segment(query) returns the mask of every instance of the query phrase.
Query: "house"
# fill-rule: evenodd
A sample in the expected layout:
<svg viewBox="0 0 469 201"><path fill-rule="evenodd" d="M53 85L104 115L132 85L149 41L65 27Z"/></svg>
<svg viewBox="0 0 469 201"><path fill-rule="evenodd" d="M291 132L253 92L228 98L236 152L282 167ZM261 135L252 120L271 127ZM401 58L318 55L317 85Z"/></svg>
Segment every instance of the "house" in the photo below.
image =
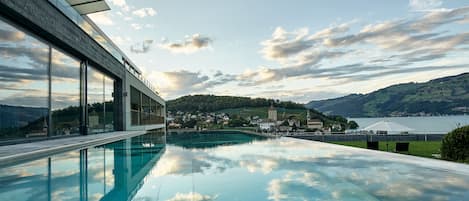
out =
<svg viewBox="0 0 469 201"><path fill-rule="evenodd" d="M307 122L307 128L312 129L322 129L323 127L323 122L319 119L308 119Z"/></svg>
<svg viewBox="0 0 469 201"><path fill-rule="evenodd" d="M276 125L276 123L272 121L263 121L258 123L260 129L263 130L271 130L275 129Z"/></svg>

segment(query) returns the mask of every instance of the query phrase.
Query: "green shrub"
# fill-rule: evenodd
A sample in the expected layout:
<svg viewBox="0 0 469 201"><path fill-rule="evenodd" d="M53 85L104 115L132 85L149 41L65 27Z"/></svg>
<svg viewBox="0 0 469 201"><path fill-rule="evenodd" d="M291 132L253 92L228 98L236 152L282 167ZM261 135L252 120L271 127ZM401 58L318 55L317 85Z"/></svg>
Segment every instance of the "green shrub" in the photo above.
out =
<svg viewBox="0 0 469 201"><path fill-rule="evenodd" d="M453 160L454 161L458 161L469 162L469 126L465 126L465 127L458 128L452 131L446 135L444 136L441 147L441 155L443 159Z"/></svg>

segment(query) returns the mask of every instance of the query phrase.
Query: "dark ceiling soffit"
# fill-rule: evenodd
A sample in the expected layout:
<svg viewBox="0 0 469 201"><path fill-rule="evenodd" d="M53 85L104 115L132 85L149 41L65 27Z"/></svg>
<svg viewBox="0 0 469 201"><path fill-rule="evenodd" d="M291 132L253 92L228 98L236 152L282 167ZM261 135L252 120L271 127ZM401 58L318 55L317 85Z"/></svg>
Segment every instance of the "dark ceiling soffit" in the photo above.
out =
<svg viewBox="0 0 469 201"><path fill-rule="evenodd" d="M85 0L81 2L74 4L70 4L80 15L84 15L110 10L110 8L106 2L105 0Z"/></svg>

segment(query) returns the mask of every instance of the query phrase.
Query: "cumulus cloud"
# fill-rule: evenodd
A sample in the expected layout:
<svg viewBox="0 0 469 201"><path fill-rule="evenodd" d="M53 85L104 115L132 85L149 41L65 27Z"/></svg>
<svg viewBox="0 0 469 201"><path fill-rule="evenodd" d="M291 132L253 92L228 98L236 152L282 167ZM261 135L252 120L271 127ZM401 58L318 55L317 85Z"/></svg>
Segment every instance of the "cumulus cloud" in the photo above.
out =
<svg viewBox="0 0 469 201"><path fill-rule="evenodd" d="M152 8L140 8L142 9L134 10L132 13L132 14L141 18L143 18L149 16L153 16L157 14L157 12Z"/></svg>
<svg viewBox="0 0 469 201"><path fill-rule="evenodd" d="M211 76L205 75L200 72L193 72L185 70L176 71L164 72L160 74L156 74L155 77L160 77L161 90L171 95L172 96L188 94L194 93L207 92L208 89L234 81L235 77L233 75L225 74L219 74L216 76Z"/></svg>
<svg viewBox="0 0 469 201"><path fill-rule="evenodd" d="M144 40L144 41L137 43L133 45L131 45L130 50L133 53L146 53L150 50L153 43L153 40Z"/></svg>
<svg viewBox="0 0 469 201"><path fill-rule="evenodd" d="M185 41L177 42L169 42L163 41L163 43L159 45L160 48L168 50L174 53L184 53L188 54L198 52L196 51L202 50L208 48L213 41L211 38L197 34L195 34L191 36L185 36L187 37L183 40Z"/></svg>
<svg viewBox="0 0 469 201"><path fill-rule="evenodd" d="M305 28L291 32L287 32L281 27L277 27L272 35L272 39L267 40L260 43L265 47L261 51L266 59L277 60L286 58L292 55L297 54L307 49L311 48L313 44L311 40L307 39L308 33L308 29Z"/></svg>

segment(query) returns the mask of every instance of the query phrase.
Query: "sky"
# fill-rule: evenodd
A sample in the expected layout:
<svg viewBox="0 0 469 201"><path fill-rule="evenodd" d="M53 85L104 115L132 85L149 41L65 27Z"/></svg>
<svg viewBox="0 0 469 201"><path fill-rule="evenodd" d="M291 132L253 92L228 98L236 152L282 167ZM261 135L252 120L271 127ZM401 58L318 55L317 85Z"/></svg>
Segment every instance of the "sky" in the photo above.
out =
<svg viewBox="0 0 469 201"><path fill-rule="evenodd" d="M195 1L177 0L107 0L112 10L89 15L147 77L166 100L189 94L205 94L261 97L288 100L304 103L311 101L338 97L353 93L368 93L397 83L422 82L445 76L454 75L469 71L469 1L459 0L444 1L440 0L395 0L391 1L361 0L348 1L338 0L318 1L308 0L286 1L256 0L201 0Z"/></svg>

